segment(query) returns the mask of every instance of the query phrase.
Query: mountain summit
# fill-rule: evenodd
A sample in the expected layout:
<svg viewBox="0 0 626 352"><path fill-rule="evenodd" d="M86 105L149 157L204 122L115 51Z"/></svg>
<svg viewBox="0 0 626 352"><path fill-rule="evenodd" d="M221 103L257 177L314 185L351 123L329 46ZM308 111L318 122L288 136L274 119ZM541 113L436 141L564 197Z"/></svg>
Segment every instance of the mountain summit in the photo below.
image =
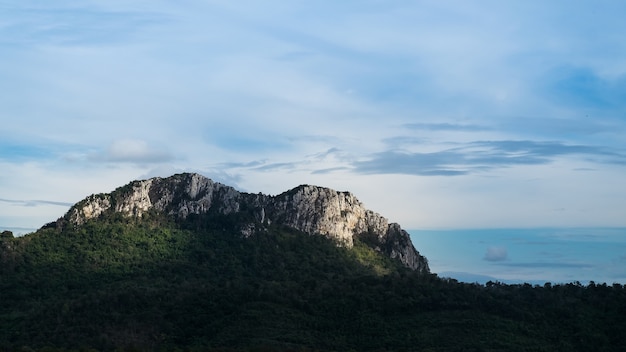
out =
<svg viewBox="0 0 626 352"><path fill-rule="evenodd" d="M165 178L154 178L132 182L110 193L92 195L74 205L66 214L53 225L57 227L80 226L88 220L117 213L125 217L139 218L148 213L155 212L172 216L179 220L208 215L221 216L237 215L235 229L245 238L259 231L266 231L269 225L285 226L312 235L322 235L336 241L340 245L351 248L357 238L380 253L399 260L404 266L419 272L429 273L428 262L414 247L407 232L395 223L389 223L387 219L372 211L365 209L362 203L350 192L340 192L319 186L302 185L276 196L240 192L235 189L195 173L184 173Z"/></svg>

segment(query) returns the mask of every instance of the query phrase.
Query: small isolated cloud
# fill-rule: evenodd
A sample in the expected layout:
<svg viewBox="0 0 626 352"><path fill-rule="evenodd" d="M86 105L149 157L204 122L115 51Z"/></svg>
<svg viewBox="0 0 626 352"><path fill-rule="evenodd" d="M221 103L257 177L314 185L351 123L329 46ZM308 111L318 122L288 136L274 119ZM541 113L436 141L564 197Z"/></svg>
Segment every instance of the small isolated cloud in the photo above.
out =
<svg viewBox="0 0 626 352"><path fill-rule="evenodd" d="M173 158L169 153L149 145L148 143L142 140L126 139L121 139L113 142L104 153L95 156L93 159L100 161L115 162L146 163L158 163L171 161Z"/></svg>
<svg viewBox="0 0 626 352"><path fill-rule="evenodd" d="M487 252L485 253L484 260L489 261L495 262L504 261L508 259L508 255L507 251L505 247L495 246L491 246L487 248Z"/></svg>

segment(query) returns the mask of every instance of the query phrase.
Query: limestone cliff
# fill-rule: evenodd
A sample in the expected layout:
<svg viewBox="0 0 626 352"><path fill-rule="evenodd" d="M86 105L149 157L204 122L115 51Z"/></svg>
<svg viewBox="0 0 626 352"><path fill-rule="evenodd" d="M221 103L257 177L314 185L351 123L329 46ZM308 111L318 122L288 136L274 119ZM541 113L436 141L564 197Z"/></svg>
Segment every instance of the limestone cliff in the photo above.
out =
<svg viewBox="0 0 626 352"><path fill-rule="evenodd" d="M307 185L300 186L276 196L272 196L239 192L233 188L213 181L199 174L180 174L165 178L155 178L139 181L134 181L108 194L92 195L72 207L64 217L57 222L57 227L67 223L80 227L87 219L97 218L104 214L114 212L131 217L140 217L148 211L158 211L184 220L191 214L219 214L224 215L246 212L250 215L251 222L239 225L241 234L247 236L271 224L283 225L310 234L319 234L333 239L343 246L352 247L355 238L360 237L378 251L392 258L397 258L407 267L422 272L429 272L427 260L416 251L408 234L395 223L388 223L387 219L374 212L367 210L355 196L348 192L339 192L326 188Z"/></svg>

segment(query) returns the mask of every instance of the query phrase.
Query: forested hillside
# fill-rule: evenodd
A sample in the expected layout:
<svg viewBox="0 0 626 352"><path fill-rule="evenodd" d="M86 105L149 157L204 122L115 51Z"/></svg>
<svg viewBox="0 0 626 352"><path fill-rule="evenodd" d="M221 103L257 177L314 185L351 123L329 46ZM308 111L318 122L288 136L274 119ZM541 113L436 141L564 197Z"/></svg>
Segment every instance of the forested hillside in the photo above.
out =
<svg viewBox="0 0 626 352"><path fill-rule="evenodd" d="M89 221L81 226L60 229L51 227L21 238L13 238L5 233L0 240L0 350L121 350L170 351L174 350L417 351L621 351L626 344L626 290L620 285L581 285L576 283L544 286L489 284L485 286L465 284L414 271L358 242L350 250L325 237L307 235L285 227L273 227L246 238L228 231L238 221L237 216L192 217L182 222L154 213L139 220L119 216Z"/></svg>

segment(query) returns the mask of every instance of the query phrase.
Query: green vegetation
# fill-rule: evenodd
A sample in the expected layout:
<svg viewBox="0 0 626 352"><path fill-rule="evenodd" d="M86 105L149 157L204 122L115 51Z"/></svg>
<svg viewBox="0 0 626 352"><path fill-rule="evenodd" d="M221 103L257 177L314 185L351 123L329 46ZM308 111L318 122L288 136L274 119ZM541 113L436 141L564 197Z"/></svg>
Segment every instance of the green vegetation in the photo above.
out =
<svg viewBox="0 0 626 352"><path fill-rule="evenodd" d="M323 237L305 235L290 229L277 227L243 238L233 230L241 220L233 216L196 216L184 222L178 222L158 214L151 214L138 221L117 215L89 222L80 227L60 230L50 226L26 237L0 236L0 351L29 350L54 351L62 350L233 351L263 350L321 351L621 351L626 344L626 289L620 285L591 284L584 286L577 283L539 286L490 283L484 286L441 279L433 275L420 275L377 253L360 240L350 251Z"/></svg>

